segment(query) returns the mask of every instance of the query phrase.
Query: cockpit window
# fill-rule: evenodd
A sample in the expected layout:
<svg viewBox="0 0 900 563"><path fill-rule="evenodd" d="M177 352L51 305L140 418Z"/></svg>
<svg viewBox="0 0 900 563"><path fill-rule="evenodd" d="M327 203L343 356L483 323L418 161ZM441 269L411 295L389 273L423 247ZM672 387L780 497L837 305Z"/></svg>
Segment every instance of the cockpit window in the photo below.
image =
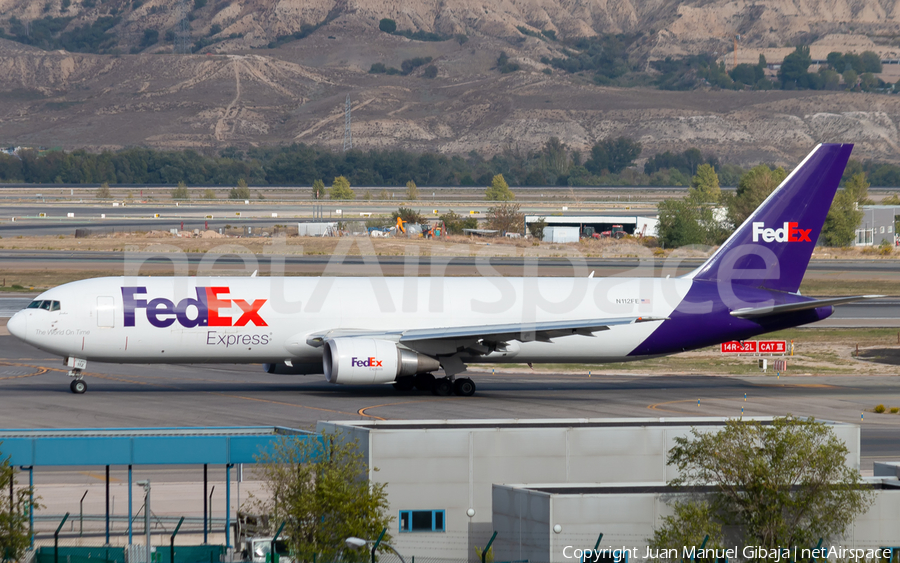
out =
<svg viewBox="0 0 900 563"><path fill-rule="evenodd" d="M42 300L34 300L25 308L30 309L41 309L49 311L60 311L60 301Z"/></svg>

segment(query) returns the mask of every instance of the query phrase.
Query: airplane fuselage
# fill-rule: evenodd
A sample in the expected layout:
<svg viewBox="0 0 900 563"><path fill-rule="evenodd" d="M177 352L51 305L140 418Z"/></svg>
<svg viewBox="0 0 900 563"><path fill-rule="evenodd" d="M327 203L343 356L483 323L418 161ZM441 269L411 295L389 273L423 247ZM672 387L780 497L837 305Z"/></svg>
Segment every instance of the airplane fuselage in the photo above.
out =
<svg viewBox="0 0 900 563"><path fill-rule="evenodd" d="M711 283L678 278L304 278L228 277L218 278L103 278L84 280L48 290L35 299L37 306L21 311L10 324L10 330L25 341L49 353L95 361L123 363L322 363L322 347L309 342L311 335L348 330L400 332L410 329L535 322L574 319L590 320L624 316L658 319L615 326L587 335L509 343L502 349L462 360L485 362L572 362L591 363L625 361L695 349L723 341L744 339L769 331L819 320L831 314L831 306L789 315L764 323L731 317L730 311L742 306L800 301L806 298L743 287L731 288L731 303L720 296L721 288Z"/></svg>

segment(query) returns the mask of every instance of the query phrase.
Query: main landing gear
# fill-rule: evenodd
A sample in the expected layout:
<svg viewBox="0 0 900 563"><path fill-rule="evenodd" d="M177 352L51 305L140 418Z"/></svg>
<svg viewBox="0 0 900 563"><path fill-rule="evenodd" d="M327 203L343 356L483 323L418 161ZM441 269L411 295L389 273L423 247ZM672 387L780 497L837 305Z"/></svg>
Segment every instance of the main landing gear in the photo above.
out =
<svg viewBox="0 0 900 563"><path fill-rule="evenodd" d="M454 394L461 396L471 396L475 394L476 387L473 381L468 378L458 378L451 377L436 378L433 374L427 373L408 376L399 377L393 384L394 388L399 391L409 391L414 388L423 391L431 391L434 395L441 396L447 396Z"/></svg>

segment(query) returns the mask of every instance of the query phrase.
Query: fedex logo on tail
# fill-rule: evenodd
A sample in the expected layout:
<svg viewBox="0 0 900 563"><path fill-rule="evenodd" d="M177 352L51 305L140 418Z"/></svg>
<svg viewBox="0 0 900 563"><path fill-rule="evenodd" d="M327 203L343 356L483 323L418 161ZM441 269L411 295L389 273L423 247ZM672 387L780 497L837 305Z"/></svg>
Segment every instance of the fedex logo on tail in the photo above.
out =
<svg viewBox="0 0 900 563"><path fill-rule="evenodd" d="M752 242L759 242L761 237L763 242L813 242L810 238L811 229L798 229L798 222L787 222L783 223L783 227L778 229L771 228L767 228L763 222L752 222Z"/></svg>
<svg viewBox="0 0 900 563"><path fill-rule="evenodd" d="M383 367L383 360L378 360L373 357L362 359L355 357L351 357L351 367Z"/></svg>
<svg viewBox="0 0 900 563"><path fill-rule="evenodd" d="M196 298L188 297L176 303L169 299L157 298L148 301L138 296L148 293L146 287L122 287L124 311L124 327L135 327L135 317L137 309L144 309L149 323L153 326L160 328L168 327L177 322L185 328L212 326L230 327L247 326L249 322L257 326L268 326L259 313L262 306L266 303L266 299L255 300L250 303L241 299L226 298L231 288L227 287L196 287ZM231 309L234 304L243 312L239 317L221 316L220 311Z"/></svg>

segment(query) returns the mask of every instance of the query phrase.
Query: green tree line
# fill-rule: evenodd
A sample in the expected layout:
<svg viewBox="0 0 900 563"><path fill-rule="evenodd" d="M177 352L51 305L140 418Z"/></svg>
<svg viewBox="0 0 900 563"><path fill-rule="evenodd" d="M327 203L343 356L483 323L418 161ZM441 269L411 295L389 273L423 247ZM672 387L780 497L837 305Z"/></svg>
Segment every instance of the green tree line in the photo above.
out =
<svg viewBox="0 0 900 563"><path fill-rule="evenodd" d="M735 193L726 193L721 191L717 173L711 164L700 164L691 181L691 187L685 198L665 200L659 204L658 241L665 247L670 248L688 245L704 245L713 246L723 243L736 227L742 224L781 183L789 173L782 167L772 168L764 164L755 167L741 175ZM853 164L845 175L842 188L836 194L820 235L820 242L828 246L848 246L855 239L855 232L863 216L859 206L873 203L866 195L870 185L858 162Z"/></svg>
<svg viewBox="0 0 900 563"><path fill-rule="evenodd" d="M278 147L257 147L245 152L229 147L216 154L203 154L192 150L168 151L140 148L94 153L83 150L42 152L31 150L22 151L16 156L0 153L0 182L57 183L170 184L235 186L241 179L250 185L311 185L315 180L343 176L354 186L401 186L412 180L417 186L490 186L498 174L511 186L688 186L702 164L712 166L722 186L737 186L747 170L737 165L721 162L714 156L692 147L678 153L668 151L649 156L641 171L635 165L643 150L640 143L625 137L604 139L595 144L586 155L570 148L553 136L539 150L527 153L508 151L487 158L474 151L466 155L448 155L398 150L352 151L337 153L325 148L301 144ZM849 161L844 180L863 172L874 186L900 186L900 166L872 161Z"/></svg>
<svg viewBox="0 0 900 563"><path fill-rule="evenodd" d="M345 153L337 153L325 148L301 144L279 147L257 147L244 152L230 147L215 155L202 154L193 150L167 151L139 148L94 153L83 150L41 152L30 150L21 151L17 156L0 154L0 182L144 184L235 185L241 178L252 185L310 185L317 179L344 176L352 185L373 186L404 185L411 180L418 186L454 185L469 186L490 186L495 176L502 175L509 185L562 186L615 184L620 181L616 175L633 166L641 151L640 143L622 137L597 142L585 163L577 151L570 150L556 138L552 139L540 150L529 153L508 151L486 158L474 151L465 156L395 150L352 150Z"/></svg>

